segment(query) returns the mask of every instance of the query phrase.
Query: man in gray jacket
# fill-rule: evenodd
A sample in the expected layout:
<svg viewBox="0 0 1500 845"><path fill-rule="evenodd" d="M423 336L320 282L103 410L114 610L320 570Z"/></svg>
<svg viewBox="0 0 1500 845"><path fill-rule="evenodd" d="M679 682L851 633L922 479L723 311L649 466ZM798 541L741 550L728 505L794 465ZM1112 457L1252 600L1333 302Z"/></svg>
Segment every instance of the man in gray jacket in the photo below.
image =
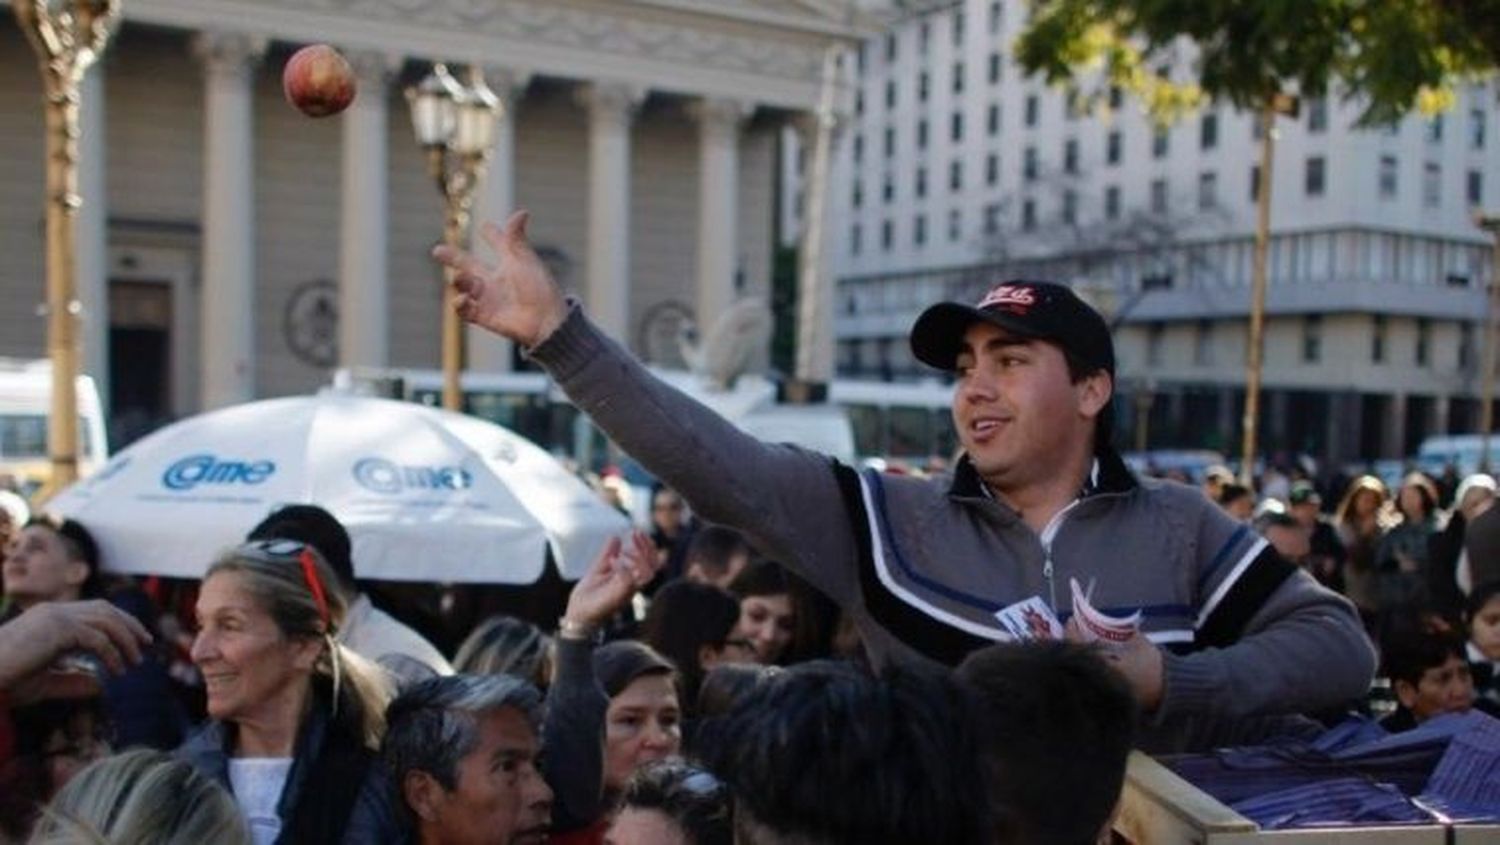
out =
<svg viewBox="0 0 1500 845"><path fill-rule="evenodd" d="M939 303L920 316L910 336L917 358L958 375L952 411L964 453L951 478L925 480L861 472L796 446L763 444L651 376L627 351L597 330L555 284L525 238L526 212L518 212L501 228L489 223L482 232L499 257L494 266L460 250L439 246L434 255L457 272L453 305L463 318L520 344L616 443L683 495L702 518L743 530L764 553L787 564L833 599L852 617L876 665L895 660L955 665L971 650L1011 638L997 615L1018 602L1039 598L1064 622L1073 614L1070 581L1088 586L1093 607L1116 617L1141 612L1140 631L1106 652L1130 683L1145 715L1141 745L1151 751L1179 750L1258 738L1283 716L1339 706L1363 694L1374 672L1374 653L1350 604L1286 562L1247 527L1230 520L1192 487L1133 478L1109 442L1114 368L1113 346L1104 320L1062 285L1028 281L998 285L977 305Z"/></svg>

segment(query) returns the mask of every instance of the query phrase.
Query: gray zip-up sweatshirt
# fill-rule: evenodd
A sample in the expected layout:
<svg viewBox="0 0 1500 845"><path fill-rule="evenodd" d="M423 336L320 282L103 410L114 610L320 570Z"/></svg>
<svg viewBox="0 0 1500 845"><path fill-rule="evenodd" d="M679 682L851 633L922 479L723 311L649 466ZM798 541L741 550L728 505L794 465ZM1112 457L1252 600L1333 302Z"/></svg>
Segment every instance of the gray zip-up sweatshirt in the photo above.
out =
<svg viewBox="0 0 1500 845"><path fill-rule="evenodd" d="M1161 705L1144 723L1141 747L1160 752L1261 739L1285 715L1337 707L1364 694L1374 673L1374 652L1351 605L1278 556L1263 540L1185 485L1135 479L1112 450L1101 450L1088 490L1038 535L1013 510L988 496L971 465L962 460L951 479L919 479L858 472L821 455L788 445L763 444L656 378L587 320L574 303L564 324L530 352L583 411L624 450L678 491L704 519L741 529L766 554L787 565L834 600L852 618L877 666L893 660L954 665L973 649L1008 638L993 614L1007 605L1038 595L1065 620L1071 613L1070 577L1093 586L1092 603L1107 614L1143 613L1142 628L1165 652L1165 686Z"/></svg>

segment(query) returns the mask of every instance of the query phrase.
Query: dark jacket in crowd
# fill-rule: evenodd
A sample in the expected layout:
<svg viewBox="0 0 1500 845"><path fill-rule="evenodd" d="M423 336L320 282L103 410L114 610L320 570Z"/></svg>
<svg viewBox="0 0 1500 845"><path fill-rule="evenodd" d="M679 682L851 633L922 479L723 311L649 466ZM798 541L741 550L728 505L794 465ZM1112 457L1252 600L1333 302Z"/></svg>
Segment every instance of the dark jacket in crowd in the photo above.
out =
<svg viewBox="0 0 1500 845"><path fill-rule="evenodd" d="M341 841L362 785L375 761L375 753L364 745L357 726L330 720L327 693L319 692L311 705L295 745L291 767L277 809L282 825L277 845L322 845ZM232 793L229 772L234 725L211 720L194 733L175 753Z"/></svg>

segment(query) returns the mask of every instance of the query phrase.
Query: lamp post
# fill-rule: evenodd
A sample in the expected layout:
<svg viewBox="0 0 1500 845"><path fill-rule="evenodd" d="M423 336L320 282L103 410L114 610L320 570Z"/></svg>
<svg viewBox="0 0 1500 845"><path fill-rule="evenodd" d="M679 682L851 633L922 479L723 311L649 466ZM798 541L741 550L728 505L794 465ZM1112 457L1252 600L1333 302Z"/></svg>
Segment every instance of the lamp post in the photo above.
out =
<svg viewBox="0 0 1500 845"><path fill-rule="evenodd" d="M467 240L474 194L494 144L501 107L498 97L490 90L478 68L468 68L466 85L455 79L441 62L419 83L406 91L417 142L427 152L429 169L445 202L444 243L462 248ZM442 315L442 360L443 378L442 408L461 412L460 370L463 356L461 323L449 300L456 272L446 267Z"/></svg>
<svg viewBox="0 0 1500 845"><path fill-rule="evenodd" d="M76 225L82 201L78 188L81 85L86 74L101 56L120 17L120 0L73 0L55 5L51 0L19 0L12 4L17 20L38 55L44 90L46 147L47 344L51 367L51 400L48 424L49 478L39 497L44 500L78 478L78 429L76 387L79 353L76 324L82 310L76 295Z"/></svg>
<svg viewBox="0 0 1500 845"><path fill-rule="evenodd" d="M1490 438L1493 428L1493 410L1497 348L1500 344L1497 334L1497 321L1500 317L1500 215L1489 215L1476 211L1474 218L1476 226L1490 233L1493 240L1493 250L1489 278L1489 293L1485 315L1485 327L1480 418L1480 448L1479 471L1490 472Z"/></svg>

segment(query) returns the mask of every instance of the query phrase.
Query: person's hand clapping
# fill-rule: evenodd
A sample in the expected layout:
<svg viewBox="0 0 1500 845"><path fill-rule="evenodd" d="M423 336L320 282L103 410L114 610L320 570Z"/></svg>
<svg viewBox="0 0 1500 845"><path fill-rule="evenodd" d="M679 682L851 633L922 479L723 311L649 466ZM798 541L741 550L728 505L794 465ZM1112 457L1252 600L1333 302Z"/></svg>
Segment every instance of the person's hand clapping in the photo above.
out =
<svg viewBox="0 0 1500 845"><path fill-rule="evenodd" d="M501 228L488 221L481 228L481 235L496 253L497 263L491 266L468 251L442 244L433 250L433 258L454 271L454 290L450 292L452 304L461 318L527 347L534 347L551 334L565 319L567 307L562 293L527 238L528 211L516 211Z"/></svg>
<svg viewBox="0 0 1500 845"><path fill-rule="evenodd" d="M82 651L97 657L110 672L120 673L141 660L143 648L151 642L151 636L135 618L105 601L91 600L72 602L50 602L35 606L0 628L0 689L9 692L14 703L21 703L58 697L72 697L97 693L98 679L82 673L56 670L52 665L58 658L71 652Z"/></svg>
<svg viewBox="0 0 1500 845"><path fill-rule="evenodd" d="M594 631L630 601L637 591L652 580L661 566L651 539L644 532L634 531L627 545L617 537L611 539L591 568L575 585L570 595L563 619L565 628Z"/></svg>

